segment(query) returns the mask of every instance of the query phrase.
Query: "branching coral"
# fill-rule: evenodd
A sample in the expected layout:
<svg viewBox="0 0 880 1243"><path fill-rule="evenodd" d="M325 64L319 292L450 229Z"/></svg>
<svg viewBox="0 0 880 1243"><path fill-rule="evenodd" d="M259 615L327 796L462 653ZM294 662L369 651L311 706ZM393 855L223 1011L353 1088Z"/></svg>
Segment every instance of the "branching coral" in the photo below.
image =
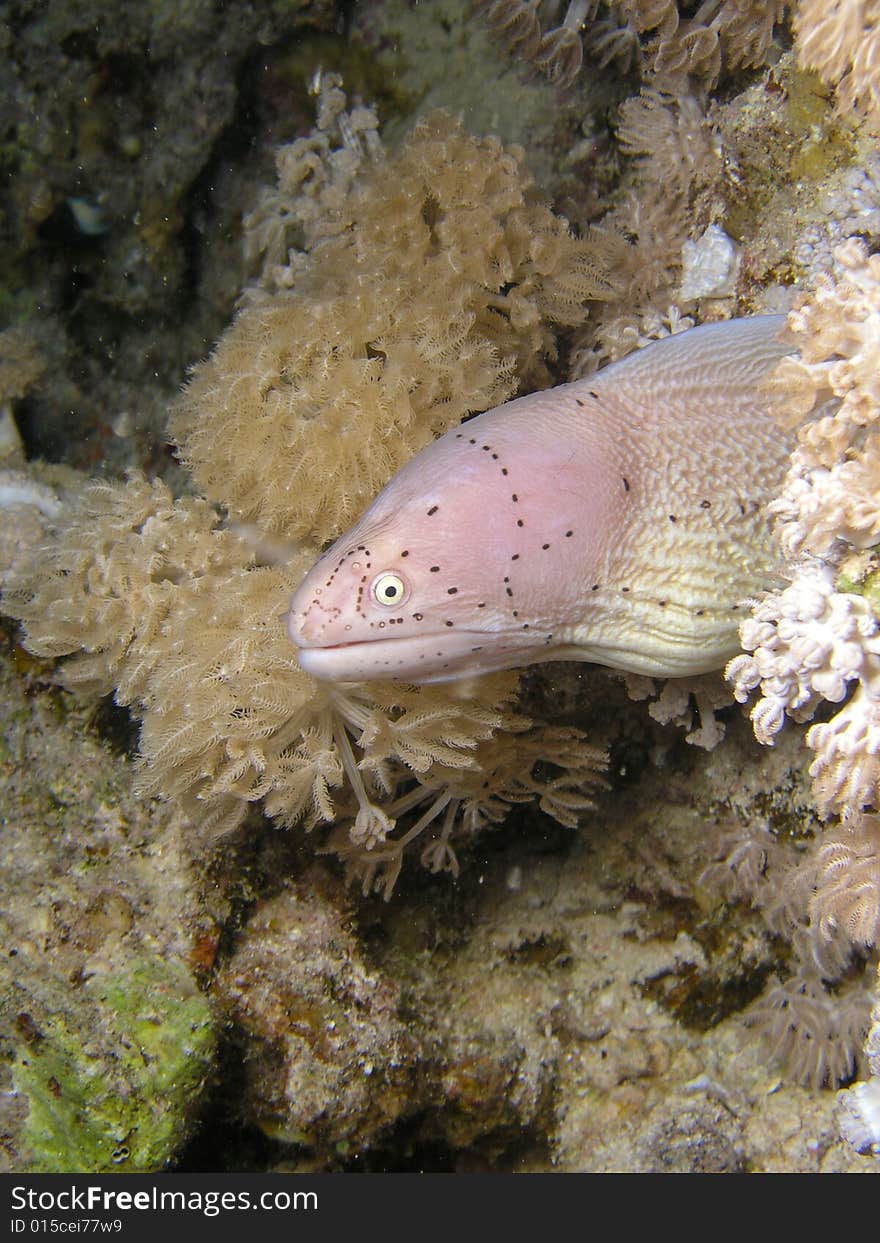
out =
<svg viewBox="0 0 880 1243"><path fill-rule="evenodd" d="M583 300L605 288L590 251L532 193L518 153L505 152L496 141L471 139L453 121L439 116L421 125L398 155L322 191L310 236L321 241L294 262L293 289L253 299L194 378L173 417L173 430L207 498L174 499L164 485L133 477L126 485L93 482L59 512L51 539L19 560L7 583L3 607L25 623L28 649L45 656L68 657L61 674L70 685L103 695L111 691L141 719L141 786L147 792L178 799L204 832L233 828L256 800L282 825L341 823L329 843L363 879L391 892L405 846L444 813L442 833L422 850L428 867L452 866L451 831L501 819L509 803L532 797L566 825L586 805L606 757L571 731L536 730L510 707L519 681L514 673L487 677L466 688L318 684L299 669L282 620L291 592L319 549L419 446L466 414L510 395L519 377L535 383L555 345L548 321L573 323L584 316ZM320 182L319 163L334 154L318 137L290 157ZM293 539L283 566L259 564L258 549L277 531ZM216 505L257 529L223 525ZM539 761L554 767L557 776L535 777ZM252 225L263 232L271 204Z"/></svg>
<svg viewBox="0 0 880 1243"><path fill-rule="evenodd" d="M715 711L731 703L730 691L716 675L667 680L659 691L656 680L638 675L624 675L628 698L635 700L650 699L648 710L652 718L664 725L671 723L686 729L685 740L688 744L711 751L724 738L725 726L715 718Z"/></svg>
<svg viewBox="0 0 880 1243"><path fill-rule="evenodd" d="M818 840L806 863L795 870L785 887L799 886L809 922L792 937L800 965L791 978L777 985L754 1010L753 1018L770 1034L777 1053L790 1056L804 1077L815 1084L852 1075L856 1046L867 1027L863 991L843 980L852 958L869 955L880 946L880 860L876 811L880 808L880 626L872 602L873 547L880 536L880 256L869 256L862 242L851 240L835 250L836 267L788 318L801 352L782 361L771 380L781 419L800 430L781 496L771 504L783 549L790 558L788 585L757 600L740 630L744 653L730 661L726 673L740 702L761 691L750 713L758 741L772 745L787 718L807 722L826 704L842 705L807 730L806 743L815 752L810 768L816 805L822 818L840 817L838 829ZM822 986L828 979L840 982L832 1000Z"/></svg>
<svg viewBox="0 0 880 1243"><path fill-rule="evenodd" d="M790 318L790 327L801 348L800 357L793 356L780 366L773 380L780 416L792 424L811 418L800 430L798 445L782 495L774 505L784 550L790 555L805 552L838 560L848 546L868 549L880 539L880 366L880 255L868 255L862 243L854 239L835 249L836 273L821 278L814 294Z"/></svg>
<svg viewBox="0 0 880 1243"><path fill-rule="evenodd" d="M852 549L869 549L880 533L880 256L868 256L861 243L852 241L837 249L838 273L821 281L816 293L790 317L790 326L801 347L801 356L784 360L772 380L782 416L791 421L812 416L799 430L799 442L780 498L772 503L783 548L793 558L791 585L758 601L740 633L747 655L734 658L726 671L741 702L758 686L762 696L751 711L759 740L770 743L788 715L799 721L810 719L821 702L842 703L854 682L854 694L831 719L811 726L806 739L817 755L810 769L821 814L857 818L865 808L877 808L880 783L880 638L874 610L864 596L838 590L838 567Z"/></svg>
<svg viewBox="0 0 880 1243"><path fill-rule="evenodd" d="M726 674L740 703L760 692L750 711L755 734L764 745L773 745L787 718L801 723L822 715L806 732L805 741L814 754L809 768L815 805L822 819L837 818L835 828L817 837L794 867L770 833L760 845L761 869L749 872L748 861L757 852L741 844L730 856L729 885L741 871L741 893L761 910L770 928L790 941L795 959L788 971L749 1012L749 1020L761 1029L797 1076L816 1086L851 1078L860 1060L870 1004L863 967L880 949L880 860L877 813L880 808L880 625L876 612L876 546L880 531L880 259L854 238L834 250L835 265L789 315L789 328L800 350L780 362L768 385L780 419L798 432L798 440L780 496L770 506L787 563L788 584L759 598L739 630L744 653L730 661ZM858 1144L869 1131L873 1084L848 1099L844 1115Z"/></svg>
<svg viewBox="0 0 880 1243"><path fill-rule="evenodd" d="M750 713L758 740L770 745L788 715L801 721L810 719L822 700L838 703L845 699L851 680L874 681L880 671L878 626L867 601L858 596L835 591L832 568L811 562L789 587L756 603L751 618L741 625L741 640L749 655L735 657L726 669L740 703L746 701L751 691L760 684L762 696Z"/></svg>
<svg viewBox="0 0 880 1243"><path fill-rule="evenodd" d="M758 740L769 746L788 716L801 722L812 718L821 702L841 703L854 683L857 689L831 719L812 725L805 739L816 754L810 768L817 804L823 817L835 814L857 818L865 808L877 807L880 784L880 636L877 622L867 601L858 595L834 591L832 568L807 562L789 587L755 604L752 618L741 625L741 640L748 653L732 659L726 671L738 700L744 703L757 686L762 694L750 712Z"/></svg>

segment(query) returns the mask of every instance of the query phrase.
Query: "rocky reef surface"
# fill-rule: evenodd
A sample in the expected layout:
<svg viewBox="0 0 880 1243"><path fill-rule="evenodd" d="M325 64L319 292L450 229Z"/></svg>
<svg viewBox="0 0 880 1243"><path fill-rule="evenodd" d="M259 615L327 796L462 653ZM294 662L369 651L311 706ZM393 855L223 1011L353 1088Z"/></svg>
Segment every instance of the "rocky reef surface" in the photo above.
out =
<svg viewBox="0 0 880 1243"><path fill-rule="evenodd" d="M406 874L390 903L351 894L331 863L312 859L309 842L252 821L208 854L197 854L180 812L133 795L122 713L106 704L97 715L48 683L49 670L6 655L4 662L3 800L4 956L2 983L5 1160L16 1169L159 1169L182 1159L188 1168L431 1168L541 1170L841 1170L871 1168L837 1134L834 1093L796 1085L743 1022L743 1011L786 961L786 949L753 911L722 900L706 868L732 824L791 828L809 819L809 784L797 774L803 751L794 736L772 751L759 750L744 721L733 720L724 744L707 757L641 719L618 691L618 716L631 719L617 756L614 788L581 830L562 829L528 813L478 841L464 858L460 880ZM561 666L554 671L559 695L615 697L601 674L580 674L574 687Z"/></svg>
<svg viewBox="0 0 880 1243"><path fill-rule="evenodd" d="M833 440L841 460L873 461L870 374L827 293L838 247L856 233L866 250L844 252L866 301L853 320L872 325L867 253L880 241L880 180L868 90L840 89L868 120L835 109L834 88L796 62L814 6L748 29L748 4L701 33L666 19L688 56L661 55L650 27L615 43L608 23L620 6L597 5L581 53L598 68L578 76L571 32L517 62L490 38L510 3L483 5L487 28L464 2L359 4L349 19L331 3L228 5L156 8L85 23L60 2L12 5L2 35L10 55L1 243L11 277L0 291L0 570L8 589L2 655L0 1159L15 1170L877 1170L841 1136L834 1086L876 1082L876 1054L862 1052L876 995L875 771L827 829L819 816L804 733L792 722L763 748L720 677L666 689L571 665L508 676L471 702L398 688L335 701L304 677L274 625L291 581L395 465L381 438L405 456L440 428L515 391L577 376L690 322L790 307L824 287L836 333L828 351L858 360L835 373L833 398L853 386L855 441ZM281 445L291 416L309 475L295 500L299 547L284 570L272 564L293 518L278 482L254 488L247 419L256 407ZM870 700L877 552L865 534L858 557L827 562L836 593L856 593L862 645L836 679ZM361 491L347 496L328 460L341 426L356 440L364 409L380 434L357 458ZM427 837L374 876L382 801L408 832L430 812ZM245 306L173 411L171 430L193 466L195 483L168 454L164 431L174 392L230 320L238 296ZM436 105L465 111L464 123L429 121L415 144L400 136ZM445 295L434 313L425 284L401 290L431 262ZM469 205L465 160L480 166L481 203ZM541 5L545 27L584 6ZM48 74L56 82L51 109L32 108ZM829 518L820 555L846 541ZM874 1140L861 1124L847 1130L865 1154ZM125 466L148 476L108 489ZM72 466L104 477L90 493ZM407 176L382 179L383 158Z"/></svg>
<svg viewBox="0 0 880 1243"><path fill-rule="evenodd" d="M163 1169L194 1126L217 1044L214 1010L199 981L199 951L212 935L187 850L185 824L173 808L144 802L132 792L129 761L97 736L93 708L78 707L46 682L46 671L10 656L9 635L5 634L2 667L3 700L0 862L3 878L0 1020L2 1027L2 1159L5 1167L46 1172Z"/></svg>

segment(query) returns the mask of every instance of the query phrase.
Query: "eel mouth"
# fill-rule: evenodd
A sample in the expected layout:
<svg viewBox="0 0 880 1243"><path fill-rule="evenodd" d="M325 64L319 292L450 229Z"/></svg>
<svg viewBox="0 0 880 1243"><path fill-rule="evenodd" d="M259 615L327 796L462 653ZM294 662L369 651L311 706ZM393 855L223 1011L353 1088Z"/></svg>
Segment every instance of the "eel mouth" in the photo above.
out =
<svg viewBox="0 0 880 1243"><path fill-rule="evenodd" d="M373 639L322 646L298 645L299 664L304 671L319 680L356 682L371 680L394 680L421 683L441 682L511 667L519 663L511 646L484 632L462 630L451 636L444 634L421 634L417 636Z"/></svg>

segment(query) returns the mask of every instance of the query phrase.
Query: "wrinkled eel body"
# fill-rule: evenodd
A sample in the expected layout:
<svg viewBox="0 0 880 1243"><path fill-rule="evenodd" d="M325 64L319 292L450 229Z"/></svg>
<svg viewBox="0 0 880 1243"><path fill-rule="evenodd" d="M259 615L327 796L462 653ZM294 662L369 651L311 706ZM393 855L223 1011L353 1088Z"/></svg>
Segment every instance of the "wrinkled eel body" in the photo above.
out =
<svg viewBox="0 0 880 1243"><path fill-rule="evenodd" d="M782 340L784 316L764 316L705 325L652 344L589 378L513 400L450 431L419 453L390 481L358 522L321 557L292 597L287 625L303 668L319 678L346 682L380 678L432 683L554 659L589 661L647 675L683 676L719 668L737 649L737 627L745 601L774 581L780 557L763 508L780 488L790 445L770 412L762 383L777 361L794 348Z"/></svg>

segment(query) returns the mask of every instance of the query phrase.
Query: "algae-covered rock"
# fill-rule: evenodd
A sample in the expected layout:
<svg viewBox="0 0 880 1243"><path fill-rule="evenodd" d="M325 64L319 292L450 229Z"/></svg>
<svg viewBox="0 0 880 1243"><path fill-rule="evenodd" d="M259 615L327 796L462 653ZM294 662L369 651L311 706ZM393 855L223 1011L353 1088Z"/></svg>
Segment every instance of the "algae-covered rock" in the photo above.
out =
<svg viewBox="0 0 880 1243"><path fill-rule="evenodd" d="M87 981L76 1004L64 1012L49 1015L39 1028L19 1013L20 1041L12 1060L12 1081L16 1092L29 1103L19 1142L28 1168L38 1172L97 1171L110 1169L155 1170L165 1165L179 1144L184 1122L197 1102L213 1052L214 1038L210 1007L184 963L145 956L126 963L117 975ZM21 986L11 985L13 998Z"/></svg>
<svg viewBox="0 0 880 1243"><path fill-rule="evenodd" d="M5 657L0 662L0 699L4 706L0 745L0 869L3 878L0 910L0 1132L5 1136L0 1156L1 1168L48 1172L161 1169L169 1163L194 1126L212 1061L215 1037L211 1008L195 974L213 929L200 905L179 814L137 798L132 791L129 762L98 737L93 707L72 709L69 697L50 686L48 668L20 657L17 677Z"/></svg>

